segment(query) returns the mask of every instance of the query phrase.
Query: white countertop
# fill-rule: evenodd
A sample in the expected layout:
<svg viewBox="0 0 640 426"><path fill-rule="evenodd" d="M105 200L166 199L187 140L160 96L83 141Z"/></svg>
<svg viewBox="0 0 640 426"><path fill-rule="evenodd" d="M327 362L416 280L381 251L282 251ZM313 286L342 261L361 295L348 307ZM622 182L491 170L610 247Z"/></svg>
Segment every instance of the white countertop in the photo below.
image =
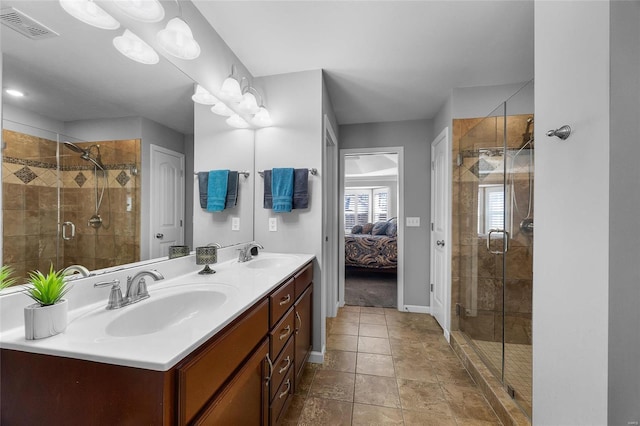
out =
<svg viewBox="0 0 640 426"><path fill-rule="evenodd" d="M218 272L209 276L196 273L203 267L181 260L180 266L193 271L170 278L172 265L178 265L174 260L156 263L151 266L164 274L167 279L154 282L146 278L150 297L138 303L109 311L105 309L107 301L108 289L84 289L77 294L101 291L102 301L88 300L86 304L73 299L75 288L67 295L70 305L68 328L62 334L39 340L25 340L23 323L13 318L7 322L14 327L0 330L0 347L17 350L161 371L167 371L271 291L302 266L315 257L309 254L262 253L246 264L231 260L210 266ZM107 274L91 280L87 278L77 281L74 286L93 286L94 282L114 279ZM253 268L248 265L271 258L281 260L266 268ZM152 325L141 315L134 313L137 308L138 314L161 310L154 313L156 320ZM26 296L19 294L11 296L25 298L25 305L29 303ZM13 317L22 310L14 309Z"/></svg>

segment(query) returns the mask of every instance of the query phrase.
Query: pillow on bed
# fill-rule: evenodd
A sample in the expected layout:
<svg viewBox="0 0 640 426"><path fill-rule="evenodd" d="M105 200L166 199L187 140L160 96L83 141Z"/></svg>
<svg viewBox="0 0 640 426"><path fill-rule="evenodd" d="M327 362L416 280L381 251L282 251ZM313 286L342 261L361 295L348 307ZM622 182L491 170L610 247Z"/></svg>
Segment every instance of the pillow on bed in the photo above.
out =
<svg viewBox="0 0 640 426"><path fill-rule="evenodd" d="M389 223L387 222L377 222L373 225L372 232L371 230L372 235L385 235L386 230Z"/></svg>
<svg viewBox="0 0 640 426"><path fill-rule="evenodd" d="M363 225L362 226L362 233L365 234L371 234L373 226L373 224L371 223L367 223Z"/></svg>
<svg viewBox="0 0 640 426"><path fill-rule="evenodd" d="M351 230L351 234L361 234L363 230L363 226L361 225L354 225Z"/></svg>
<svg viewBox="0 0 640 426"><path fill-rule="evenodd" d="M397 234L397 223L395 222L389 222L385 232L386 235L391 237L395 237Z"/></svg>

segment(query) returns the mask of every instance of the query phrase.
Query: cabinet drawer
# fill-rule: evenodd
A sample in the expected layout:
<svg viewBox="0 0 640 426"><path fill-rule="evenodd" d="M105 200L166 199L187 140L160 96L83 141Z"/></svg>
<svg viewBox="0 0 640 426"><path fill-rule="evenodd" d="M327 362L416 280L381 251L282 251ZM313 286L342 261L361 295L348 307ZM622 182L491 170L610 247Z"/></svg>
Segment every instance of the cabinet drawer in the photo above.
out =
<svg viewBox="0 0 640 426"><path fill-rule="evenodd" d="M268 303L265 299L261 304L251 309L250 313L236 323L221 336L211 343L205 344L207 347L178 368L178 375L179 393L178 400L179 424L189 423L193 418L218 390L221 386L263 338L268 333Z"/></svg>
<svg viewBox="0 0 640 426"><path fill-rule="evenodd" d="M274 399L276 392L287 375L289 370L294 364L294 354L295 350L294 339L289 339L285 347L277 358L273 362L273 369L270 386L271 386L270 400Z"/></svg>
<svg viewBox="0 0 640 426"><path fill-rule="evenodd" d="M293 308L291 308L284 317L270 332L270 356L273 358L277 358L283 348L287 343L289 339L294 333L294 321L295 317Z"/></svg>
<svg viewBox="0 0 640 426"><path fill-rule="evenodd" d="M281 418L286 412L290 400L293 394L293 368L290 368L285 379L276 392L276 393L270 407L270 411L271 425L273 426L278 424Z"/></svg>
<svg viewBox="0 0 640 426"><path fill-rule="evenodd" d="M297 299L311 283L313 279L313 267L312 263L310 263L294 276L295 284L295 298Z"/></svg>
<svg viewBox="0 0 640 426"><path fill-rule="evenodd" d="M294 303L295 299L294 279L292 278L284 284L269 297L270 301L270 327L273 327Z"/></svg>

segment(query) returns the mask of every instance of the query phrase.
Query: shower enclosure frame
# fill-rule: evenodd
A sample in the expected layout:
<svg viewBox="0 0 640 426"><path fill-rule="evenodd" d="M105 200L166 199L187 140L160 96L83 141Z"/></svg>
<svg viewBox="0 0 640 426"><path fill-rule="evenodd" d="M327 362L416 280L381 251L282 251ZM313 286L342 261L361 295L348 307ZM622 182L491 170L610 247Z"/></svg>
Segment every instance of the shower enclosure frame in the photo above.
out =
<svg viewBox="0 0 640 426"><path fill-rule="evenodd" d="M531 347L533 212L533 146L533 82L531 81L487 116L482 118L454 120L453 141L453 229L452 272L453 294L452 330L458 330L525 413L531 417Z"/></svg>

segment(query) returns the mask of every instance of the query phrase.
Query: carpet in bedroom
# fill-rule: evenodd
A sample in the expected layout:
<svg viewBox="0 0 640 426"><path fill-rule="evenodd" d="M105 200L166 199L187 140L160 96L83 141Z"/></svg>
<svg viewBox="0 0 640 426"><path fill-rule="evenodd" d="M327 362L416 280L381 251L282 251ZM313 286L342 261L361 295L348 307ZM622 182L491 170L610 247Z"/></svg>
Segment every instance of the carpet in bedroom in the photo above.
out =
<svg viewBox="0 0 640 426"><path fill-rule="evenodd" d="M345 305L381 307L397 307L397 276L393 273L385 273L374 271L356 271L346 268L345 275Z"/></svg>

